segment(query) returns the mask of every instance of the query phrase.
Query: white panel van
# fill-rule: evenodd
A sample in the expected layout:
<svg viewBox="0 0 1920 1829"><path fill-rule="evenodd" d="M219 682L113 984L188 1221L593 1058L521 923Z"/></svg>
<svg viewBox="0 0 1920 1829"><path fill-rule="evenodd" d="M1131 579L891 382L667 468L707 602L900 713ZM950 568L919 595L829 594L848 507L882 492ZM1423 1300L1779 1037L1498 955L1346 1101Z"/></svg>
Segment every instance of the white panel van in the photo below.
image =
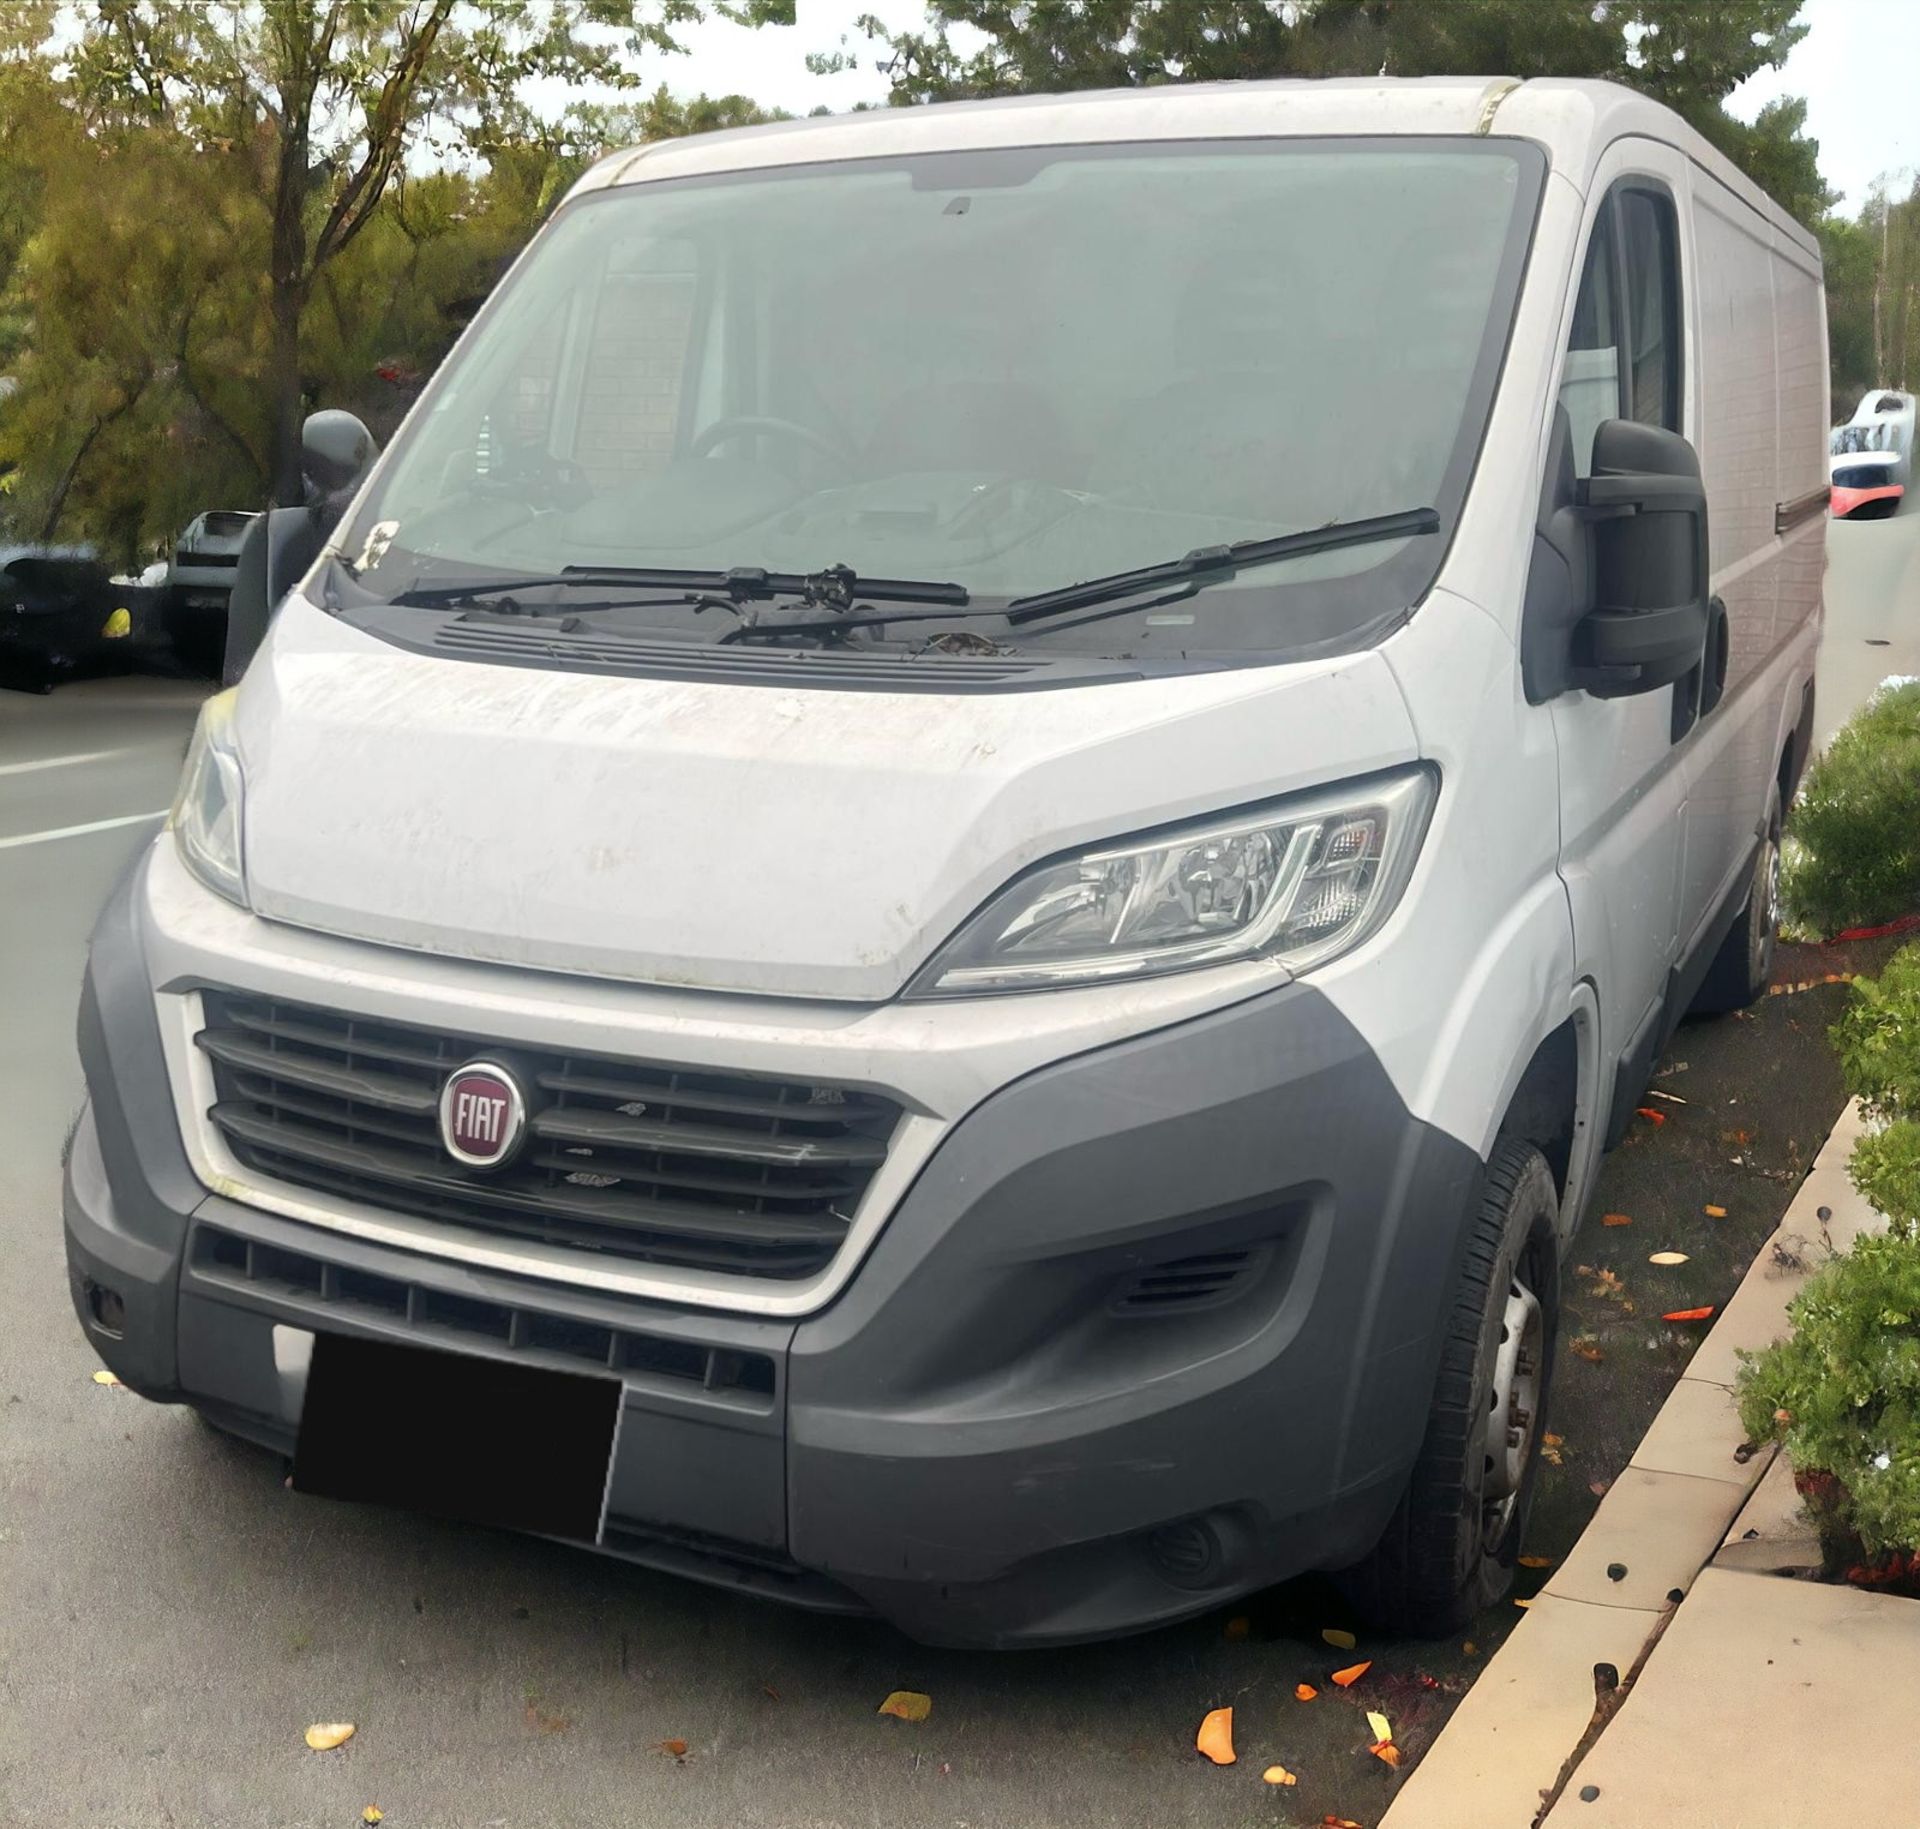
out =
<svg viewBox="0 0 1920 1829"><path fill-rule="evenodd" d="M1826 528L1827 356L1818 244L1670 112L1607 84L1448 79L1216 85L885 111L663 143L607 160L582 180L471 327L281 604L241 686L207 705L172 820L110 902L94 939L79 1036L92 1099L71 1146L64 1216L80 1324L127 1385L293 1454L296 1485L439 1505L819 1609L874 1612L929 1640L1004 1646L1085 1639L1175 1619L1306 1569L1339 1570L1373 1618L1443 1633L1504 1591L1524 1528L1553 1360L1559 1255L1677 1020L1752 1000L1770 972L1780 825L1808 750Z"/></svg>

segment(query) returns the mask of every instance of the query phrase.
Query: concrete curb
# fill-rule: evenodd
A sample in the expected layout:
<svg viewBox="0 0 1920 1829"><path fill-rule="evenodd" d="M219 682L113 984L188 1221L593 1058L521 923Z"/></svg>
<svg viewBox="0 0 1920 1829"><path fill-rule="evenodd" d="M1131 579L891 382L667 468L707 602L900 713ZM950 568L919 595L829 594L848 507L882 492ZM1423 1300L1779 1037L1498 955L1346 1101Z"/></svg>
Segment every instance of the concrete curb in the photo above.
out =
<svg viewBox="0 0 1920 1829"><path fill-rule="evenodd" d="M1841 1250L1882 1222L1849 1183L1844 1168L1863 1123L1856 1104L1842 1113L1774 1234L1766 1241L1591 1522L1395 1797L1379 1829L1527 1829L1596 1720L1595 1665L1608 1664L1625 1680L1715 1554L1761 1524L1745 1522L1750 1500L1775 1457L1772 1448L1738 1459L1744 1441L1731 1396L1740 1349L1760 1349L1786 1333L1786 1307L1822 1253L1823 1238ZM1768 1486L1767 1517L1789 1518L1795 1508L1778 1497L1785 1472Z"/></svg>

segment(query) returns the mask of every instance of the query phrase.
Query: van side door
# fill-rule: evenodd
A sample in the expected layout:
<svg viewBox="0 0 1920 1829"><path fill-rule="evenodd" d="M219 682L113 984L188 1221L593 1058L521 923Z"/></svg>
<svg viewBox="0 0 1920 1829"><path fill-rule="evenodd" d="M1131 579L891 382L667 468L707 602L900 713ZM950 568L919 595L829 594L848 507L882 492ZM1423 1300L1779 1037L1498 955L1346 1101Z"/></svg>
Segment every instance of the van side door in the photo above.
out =
<svg viewBox="0 0 1920 1829"><path fill-rule="evenodd" d="M1558 753L1561 824L1560 868L1572 908L1577 975L1594 981L1600 1008L1602 1060L1620 1066L1607 1140L1617 1140L1650 1068L1678 948L1688 805L1675 708L1684 683L1674 688L1608 699L1571 689L1548 701ZM1569 312L1555 406L1556 437L1568 437L1574 474L1591 475L1595 431L1605 419L1631 419L1684 431L1678 296L1657 291L1670 277L1644 260L1648 220L1676 222L1674 198L1686 180L1680 155L1650 142L1627 141L1609 150L1591 187L1578 286Z"/></svg>

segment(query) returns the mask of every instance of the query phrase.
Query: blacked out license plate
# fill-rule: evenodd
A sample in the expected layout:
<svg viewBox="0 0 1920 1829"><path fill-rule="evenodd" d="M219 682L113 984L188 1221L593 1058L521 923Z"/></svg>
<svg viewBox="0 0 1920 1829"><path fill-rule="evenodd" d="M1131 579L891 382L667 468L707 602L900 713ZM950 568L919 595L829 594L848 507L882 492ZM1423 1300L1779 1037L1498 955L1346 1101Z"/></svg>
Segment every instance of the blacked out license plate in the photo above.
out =
<svg viewBox="0 0 1920 1829"><path fill-rule="evenodd" d="M293 1468L294 1489L319 1496L388 1504L504 1527L587 1541L597 1538L622 1394L618 1380L513 1364L476 1356L325 1333L315 1336Z"/></svg>

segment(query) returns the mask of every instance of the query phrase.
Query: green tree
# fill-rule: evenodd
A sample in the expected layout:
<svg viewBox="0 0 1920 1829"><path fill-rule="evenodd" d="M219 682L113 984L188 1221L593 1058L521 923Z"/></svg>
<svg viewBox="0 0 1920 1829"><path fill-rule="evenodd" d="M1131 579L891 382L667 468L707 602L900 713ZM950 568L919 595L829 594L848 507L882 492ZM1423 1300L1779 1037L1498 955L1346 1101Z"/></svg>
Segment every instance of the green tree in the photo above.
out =
<svg viewBox="0 0 1920 1829"><path fill-rule="evenodd" d="M1829 199L1817 176L1815 145L1800 134L1805 110L1799 103L1777 103L1750 127L1725 114L1723 100L1743 78L1781 62L1808 28L1795 22L1799 0L1268 0L930 0L924 29L895 34L869 14L856 29L884 46L894 103L1163 82L1304 75L1421 75L1447 72L1608 78L1638 88L1679 111L1794 211L1817 216ZM849 66L859 55L840 50L811 60L821 72Z"/></svg>
<svg viewBox="0 0 1920 1829"><path fill-rule="evenodd" d="M271 327L272 465L277 500L299 498L298 427L305 408L300 331L320 277L371 225L394 178L416 154L510 138L533 118L523 94L537 78L637 90L641 55L678 51L673 29L701 17L705 0L269 0L96 0L77 8L78 39L67 50L77 88L103 124L169 126L203 144L250 159L270 222L264 269ZM794 0L711 0L712 10L745 23L792 22Z"/></svg>

